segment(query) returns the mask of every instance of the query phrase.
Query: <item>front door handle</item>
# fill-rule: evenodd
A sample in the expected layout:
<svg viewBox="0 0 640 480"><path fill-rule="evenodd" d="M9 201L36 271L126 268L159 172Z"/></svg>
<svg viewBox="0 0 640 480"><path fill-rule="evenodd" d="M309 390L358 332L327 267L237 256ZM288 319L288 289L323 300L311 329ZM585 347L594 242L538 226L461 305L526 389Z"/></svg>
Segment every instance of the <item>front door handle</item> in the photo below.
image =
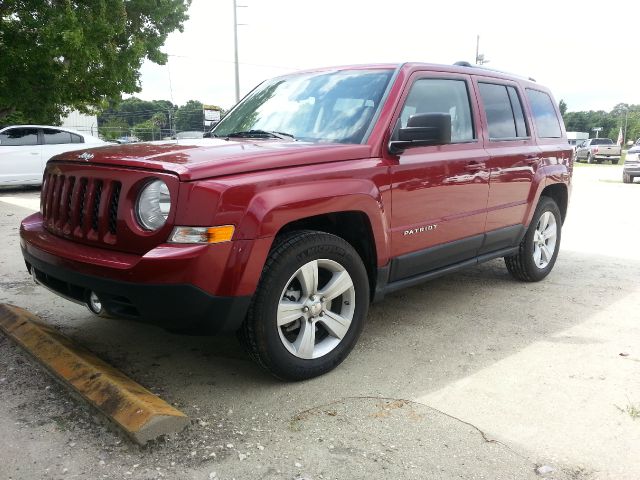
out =
<svg viewBox="0 0 640 480"><path fill-rule="evenodd" d="M539 161L539 156L535 154L525 155L525 163L531 165Z"/></svg>

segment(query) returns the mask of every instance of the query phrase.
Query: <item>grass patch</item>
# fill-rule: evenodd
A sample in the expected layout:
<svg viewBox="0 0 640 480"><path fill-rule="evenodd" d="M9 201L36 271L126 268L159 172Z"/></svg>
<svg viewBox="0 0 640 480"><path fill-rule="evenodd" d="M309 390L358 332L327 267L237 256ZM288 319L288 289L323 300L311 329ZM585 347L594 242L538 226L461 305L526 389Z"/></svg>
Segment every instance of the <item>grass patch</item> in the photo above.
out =
<svg viewBox="0 0 640 480"><path fill-rule="evenodd" d="M636 405L632 403L628 403L626 407L624 408L620 407L616 405L616 407L620 412L628 414L633 420L640 419L640 406Z"/></svg>

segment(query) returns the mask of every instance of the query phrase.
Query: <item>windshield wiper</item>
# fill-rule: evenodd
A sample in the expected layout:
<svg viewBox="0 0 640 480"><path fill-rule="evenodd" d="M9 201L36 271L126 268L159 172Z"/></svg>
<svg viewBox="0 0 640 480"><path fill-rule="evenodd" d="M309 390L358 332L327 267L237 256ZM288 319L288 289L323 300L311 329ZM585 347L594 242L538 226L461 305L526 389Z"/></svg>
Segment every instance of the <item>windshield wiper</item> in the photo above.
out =
<svg viewBox="0 0 640 480"><path fill-rule="evenodd" d="M269 131L257 129L250 130L233 132L223 136L228 138L232 137L247 138L267 138L290 139L295 139L294 135L282 132L274 131Z"/></svg>

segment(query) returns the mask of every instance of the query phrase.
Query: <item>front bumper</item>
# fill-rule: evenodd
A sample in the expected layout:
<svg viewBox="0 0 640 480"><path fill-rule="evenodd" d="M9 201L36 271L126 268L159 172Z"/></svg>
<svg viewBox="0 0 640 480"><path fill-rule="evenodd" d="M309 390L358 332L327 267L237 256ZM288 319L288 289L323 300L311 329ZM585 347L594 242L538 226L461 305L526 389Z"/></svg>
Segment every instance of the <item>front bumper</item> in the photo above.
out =
<svg viewBox="0 0 640 480"><path fill-rule="evenodd" d="M623 172L630 175L635 176L640 176L640 164L625 164L624 167Z"/></svg>
<svg viewBox="0 0 640 480"><path fill-rule="evenodd" d="M177 330L196 330L209 334L231 332L238 329L245 317L251 298L250 286L227 268L228 262L235 262L233 242L217 245L161 245L142 256L105 250L69 241L51 234L43 228L40 215L36 213L23 221L20 232L22 253L29 270L42 285L70 300L85 304L91 290L97 294L107 312L114 316L137 320ZM246 250L247 244L242 243L237 249Z"/></svg>

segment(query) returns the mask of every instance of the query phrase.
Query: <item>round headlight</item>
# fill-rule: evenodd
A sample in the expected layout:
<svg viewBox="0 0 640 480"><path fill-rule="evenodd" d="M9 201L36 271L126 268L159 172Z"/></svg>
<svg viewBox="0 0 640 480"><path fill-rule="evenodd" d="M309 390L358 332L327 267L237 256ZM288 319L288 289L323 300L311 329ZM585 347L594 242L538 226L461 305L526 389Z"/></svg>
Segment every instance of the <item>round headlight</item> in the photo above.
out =
<svg viewBox="0 0 640 480"><path fill-rule="evenodd" d="M161 180L154 180L150 182L140 191L136 205L136 212L139 223L144 229L153 231L159 229L164 225L169 214L171 204L170 193L166 184Z"/></svg>

